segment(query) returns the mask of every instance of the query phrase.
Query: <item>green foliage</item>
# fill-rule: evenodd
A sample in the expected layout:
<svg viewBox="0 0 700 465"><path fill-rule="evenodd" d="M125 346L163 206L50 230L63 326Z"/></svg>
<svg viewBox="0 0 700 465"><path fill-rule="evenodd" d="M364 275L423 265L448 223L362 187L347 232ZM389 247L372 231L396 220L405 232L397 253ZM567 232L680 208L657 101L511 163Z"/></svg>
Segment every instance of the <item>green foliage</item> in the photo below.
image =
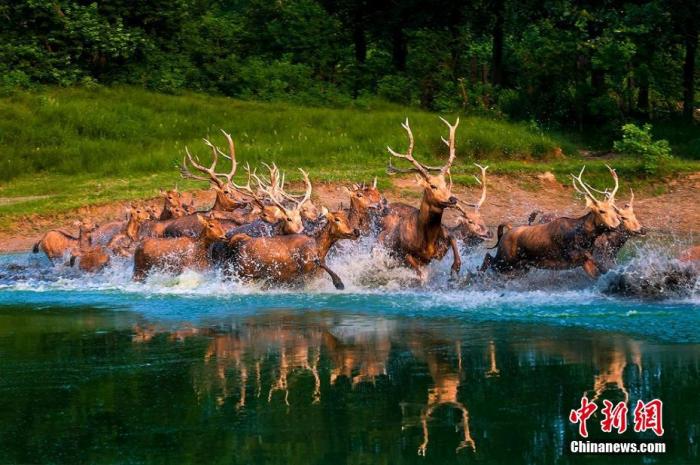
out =
<svg viewBox="0 0 700 465"><path fill-rule="evenodd" d="M668 162L671 158L671 149L668 141L663 139L654 141L652 134L652 128L651 124L646 124L641 128L634 124L625 124L622 128L622 140L614 142L613 148L616 152L623 153L640 157L643 161L644 170L650 174L654 174L664 169L664 164Z"/></svg>
<svg viewBox="0 0 700 465"><path fill-rule="evenodd" d="M696 6L688 0L644 0L634 3L561 1L557 2L469 2L405 0L375 4L362 0L173 0L93 2L89 0L17 0L0 4L0 95L42 84L67 86L87 83L136 85L169 94L192 90L240 98L335 106L377 96L394 103L414 105L433 111L499 115L580 129L593 128L609 137L629 117L662 119L678 111L683 95L683 70L686 51L699 31L691 13Z"/></svg>
<svg viewBox="0 0 700 465"><path fill-rule="evenodd" d="M177 183L183 188L206 187L201 183L185 182L180 177L175 165L181 162L185 145L201 157L207 157L202 136L223 146L219 128L231 132L235 140L239 161L256 165L263 161L274 161L298 181L297 167L307 168L315 182L337 180L366 181L377 175L386 184L387 144L399 151L406 147L406 135L400 124L408 115L416 140L415 155L432 166L445 160L445 146L440 140L446 129L435 114L361 97L350 108L338 109L243 101L186 92L177 96L149 92L139 88L98 86L91 82L88 87L52 88L39 92L18 91L0 100L0 191L0 197L11 202L0 204L0 228L20 215L61 211L89 204L153 196L159 188ZM581 160L576 155L576 147L568 138L544 129L536 123L512 123L491 118L471 116L461 118L457 136L458 159L452 171L455 183L473 183L474 162L489 164L493 173L534 174L552 170L561 180L585 163L591 180L601 179L601 184L610 180L603 161ZM638 175L644 164L636 157L622 156L614 165L626 180ZM698 164L672 158L669 167L675 171L698 170ZM553 157L558 148L562 149L567 158ZM454 120L455 114L444 114L448 120Z"/></svg>

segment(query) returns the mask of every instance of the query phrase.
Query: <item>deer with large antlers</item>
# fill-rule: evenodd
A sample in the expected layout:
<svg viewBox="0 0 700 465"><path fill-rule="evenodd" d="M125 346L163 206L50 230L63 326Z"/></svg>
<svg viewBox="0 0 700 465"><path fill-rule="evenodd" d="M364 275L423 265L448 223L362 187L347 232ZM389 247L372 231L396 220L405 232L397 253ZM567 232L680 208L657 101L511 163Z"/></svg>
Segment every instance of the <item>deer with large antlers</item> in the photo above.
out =
<svg viewBox="0 0 700 465"><path fill-rule="evenodd" d="M599 201L593 193L594 189L582 180L585 166L577 176L572 175L573 186L577 192L585 196L588 213L580 218L558 218L548 223L512 228L508 225L499 225L496 257L487 253L481 268L482 271L490 269L503 273L523 272L530 268L559 269L571 269L581 266L590 277L597 278L600 272L599 266L591 252L594 242L599 236L620 226L620 220L609 197Z"/></svg>
<svg viewBox="0 0 700 465"><path fill-rule="evenodd" d="M329 268L325 261L326 256L333 245L340 239L358 239L359 231L349 226L345 212L326 212L326 225L313 237L303 234L292 234L267 237L252 237L246 234L236 234L228 240L229 255L228 264L234 273L245 280L260 280L282 284L299 284L309 277L316 275L321 270L327 271L336 289L343 289L344 285L339 276Z"/></svg>
<svg viewBox="0 0 700 465"><path fill-rule="evenodd" d="M489 168L475 164L481 171L481 179L474 177L481 186L481 195L479 199L476 203L469 203L459 200L455 208L461 212L456 225L447 227L450 235L462 243L462 248L466 250L471 248L479 244L484 241L492 238L492 234L487 227L481 214L480 209L486 199L487 188L486 183L486 171Z"/></svg>
<svg viewBox="0 0 700 465"><path fill-rule="evenodd" d="M457 206L458 200L451 192L452 185L450 173L450 169L456 157L455 139L459 118L453 126L441 118L449 129L449 139L442 139L448 148L449 155L446 164L441 167L431 167L417 161L413 156L414 138L407 119L402 125L407 133L409 141L407 153L401 154L388 147L391 157L406 160L414 166L409 169L394 168L390 161L388 169L389 173L408 172L416 173L417 182L423 189L423 195L420 207L416 208L403 204L389 204L390 213L382 220L382 230L378 238L383 245L416 271L421 280L425 279L424 266L435 259L440 260L445 256L449 248L453 250L454 260L452 266L453 275L458 274L461 264L457 242L442 225L442 218L445 208Z"/></svg>
<svg viewBox="0 0 700 465"><path fill-rule="evenodd" d="M613 230L602 233L594 241L591 252L600 270L603 274L616 265L618 252L632 236L642 236L646 234L646 229L642 227L634 212L634 192L630 188L630 200L621 207L615 203L615 196L619 187L619 179L616 170L607 165L615 184L612 191L596 191L605 195L608 201L613 207L620 221L620 225ZM528 219L528 224L533 224L538 216L537 224L549 223L557 217L553 214L544 214L539 211L533 211Z"/></svg>

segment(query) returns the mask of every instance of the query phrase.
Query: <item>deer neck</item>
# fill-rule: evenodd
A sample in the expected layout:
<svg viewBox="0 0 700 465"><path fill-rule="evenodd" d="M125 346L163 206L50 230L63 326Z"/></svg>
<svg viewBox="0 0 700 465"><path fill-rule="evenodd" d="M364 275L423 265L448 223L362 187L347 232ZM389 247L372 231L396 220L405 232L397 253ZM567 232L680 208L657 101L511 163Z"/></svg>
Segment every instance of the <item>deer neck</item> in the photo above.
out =
<svg viewBox="0 0 700 465"><path fill-rule="evenodd" d="M126 234L132 241L136 241L138 239L138 235L140 226L140 223L133 217L131 217L128 222L126 228Z"/></svg>
<svg viewBox="0 0 700 465"><path fill-rule="evenodd" d="M79 233L78 242L80 248L86 248L91 246L91 232L86 232L81 230Z"/></svg>
<svg viewBox="0 0 700 465"><path fill-rule="evenodd" d="M366 219L367 213L367 209L362 207L360 204L353 201L351 201L350 211L348 215L348 219L351 226L364 226Z"/></svg>
<svg viewBox="0 0 700 465"><path fill-rule="evenodd" d="M433 208L432 209L424 193L420 207L417 220L417 227L419 232L422 233L425 243L430 244L436 242L439 237L442 230L442 217L444 209L437 207Z"/></svg>
<svg viewBox="0 0 700 465"><path fill-rule="evenodd" d="M325 259L328 252L333 245L338 239L332 235L331 230L332 226L330 222L329 222L321 229L316 238L316 242L318 251L318 255L321 260Z"/></svg>
<svg viewBox="0 0 700 465"><path fill-rule="evenodd" d="M195 240L193 240L194 250L194 255L201 257L206 257L210 247L216 240L207 235L206 230L203 230L199 237Z"/></svg>

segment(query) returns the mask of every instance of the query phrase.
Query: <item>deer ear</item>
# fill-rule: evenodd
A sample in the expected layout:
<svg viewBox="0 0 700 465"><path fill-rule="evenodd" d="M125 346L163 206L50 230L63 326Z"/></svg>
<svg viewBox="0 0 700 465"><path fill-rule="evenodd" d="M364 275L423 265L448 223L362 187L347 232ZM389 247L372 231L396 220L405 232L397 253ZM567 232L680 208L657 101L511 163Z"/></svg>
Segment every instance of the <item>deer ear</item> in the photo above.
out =
<svg viewBox="0 0 700 465"><path fill-rule="evenodd" d="M207 226L207 222L206 219L199 214L196 215L198 221L201 225L206 227Z"/></svg>
<svg viewBox="0 0 700 465"><path fill-rule="evenodd" d="M329 214L329 212L328 210L324 205L321 210L321 215L327 218L328 218Z"/></svg>
<svg viewBox="0 0 700 465"><path fill-rule="evenodd" d="M586 207L589 208L590 208L597 205L597 202L593 199L587 195L586 196Z"/></svg>
<svg viewBox="0 0 700 465"><path fill-rule="evenodd" d="M343 192L348 193L346 194L352 195L353 193L348 187L344 186L342 186L342 188Z"/></svg>
<svg viewBox="0 0 700 465"><path fill-rule="evenodd" d="M420 175L416 174L415 175L416 182L419 186L423 186L425 185L425 181L424 180Z"/></svg>

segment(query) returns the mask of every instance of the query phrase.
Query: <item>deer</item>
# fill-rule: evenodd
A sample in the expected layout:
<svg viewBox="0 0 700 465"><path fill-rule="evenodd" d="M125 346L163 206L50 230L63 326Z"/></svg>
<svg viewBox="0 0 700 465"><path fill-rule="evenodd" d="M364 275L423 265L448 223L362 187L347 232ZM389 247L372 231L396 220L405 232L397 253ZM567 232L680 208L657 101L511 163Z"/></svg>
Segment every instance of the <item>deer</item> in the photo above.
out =
<svg viewBox="0 0 700 465"><path fill-rule="evenodd" d="M350 226L358 229L363 236L370 234L374 228L374 221L379 216L375 213L382 211L386 201L377 188L377 178L375 177L371 186L363 184L353 184L351 189L344 187L345 192L350 196L350 206L348 210L348 218Z"/></svg>
<svg viewBox="0 0 700 465"><path fill-rule="evenodd" d="M323 213L327 221L326 225L313 237L302 234L294 234L266 237L252 237L247 234L237 234L228 239L228 247L230 251L229 265L233 273L246 280L264 280L270 282L293 284L299 283L323 270L329 275L336 289L344 289L344 284L338 275L329 268L325 261L326 256L332 246L340 239L358 239L360 230L350 228L345 211L329 212L324 210Z"/></svg>
<svg viewBox="0 0 700 465"><path fill-rule="evenodd" d="M646 228L642 227L634 212L634 192L630 187L630 200L621 207L616 204L615 196L619 188L619 180L616 170L607 165L615 184L611 191L596 191L605 195L617 214L621 223L619 227L598 236L593 243L591 252L598 266L601 273L605 273L617 264L617 256L620 250L632 236L642 236L646 234ZM539 214L538 224L546 224L556 219L556 215L536 210L529 215L528 222L530 226L534 223Z"/></svg>
<svg viewBox="0 0 700 465"><path fill-rule="evenodd" d="M586 199L587 214L578 218L558 218L548 223L529 226L512 227L508 225L499 225L498 232L497 251L494 258L487 252L480 271L491 269L497 272L510 274L526 272L529 268L558 269L570 269L581 267L589 277L596 279L600 273L600 268L591 252L595 240L603 233L614 230L620 226L620 220L609 197L599 201L593 194L593 189L582 180L585 165L578 176L571 175L574 189Z"/></svg>
<svg viewBox="0 0 700 465"><path fill-rule="evenodd" d="M330 384L334 385L343 377L349 380L353 389L362 383L376 383L377 378L387 375L387 369L391 347L391 340L389 336L389 331L374 327L372 331L362 331L349 340L341 340L328 331L324 331L323 338L324 344L328 349L332 363L330 378Z"/></svg>
<svg viewBox="0 0 700 465"><path fill-rule="evenodd" d="M39 241L34 244L32 251L34 253L44 252L52 264L57 260L61 259L74 253L81 247L86 248L90 246L92 242L92 233L100 226L89 220L84 220L73 223L80 229L77 237L61 229L52 230L46 233Z"/></svg>
<svg viewBox="0 0 700 465"><path fill-rule="evenodd" d="M120 232L113 236L106 246L112 253L122 256L129 256L133 254L136 245L141 239L139 232L142 224L150 220L151 216L151 212L145 208L132 205L128 212L128 220Z"/></svg>
<svg viewBox="0 0 700 465"><path fill-rule="evenodd" d="M422 282L427 278L423 267L433 260L440 260L446 255L448 248L452 249L454 258L451 270L454 278L459 272L461 264L457 242L442 225L442 217L445 209L457 205L458 200L451 192L452 186L450 169L456 157L455 140L459 119L453 125L441 118L449 129L449 139L442 139L448 148L449 156L445 165L441 167L431 167L418 162L413 156L414 138L407 118L402 126L407 133L409 141L407 152L402 154L396 152L390 147L386 147L391 155L388 168L389 174L411 172L416 173L416 180L423 189L423 195L419 209L403 204L389 204L390 213L383 218L378 241L387 249L415 271ZM391 157L406 160L414 166L409 169L399 169L392 166Z"/></svg>
<svg viewBox="0 0 700 465"><path fill-rule="evenodd" d="M197 238L184 237L172 238L148 238L142 241L137 247L134 254L134 266L133 279L141 282L154 267L166 267L176 272L181 272L185 269L206 270L210 264L209 250L214 241L225 239L225 231L217 220L198 215L197 219L202 223L202 231Z"/></svg>
<svg viewBox="0 0 700 465"><path fill-rule="evenodd" d="M492 238L492 234L487 227L480 213L480 209L486 199L487 188L486 183L486 171L488 168L475 163L481 172L481 180L475 176L476 181L482 186L480 199L475 203L468 203L460 199L456 205L454 206L461 214L456 225L447 227L449 235L462 243L463 250L469 249L483 242Z"/></svg>

